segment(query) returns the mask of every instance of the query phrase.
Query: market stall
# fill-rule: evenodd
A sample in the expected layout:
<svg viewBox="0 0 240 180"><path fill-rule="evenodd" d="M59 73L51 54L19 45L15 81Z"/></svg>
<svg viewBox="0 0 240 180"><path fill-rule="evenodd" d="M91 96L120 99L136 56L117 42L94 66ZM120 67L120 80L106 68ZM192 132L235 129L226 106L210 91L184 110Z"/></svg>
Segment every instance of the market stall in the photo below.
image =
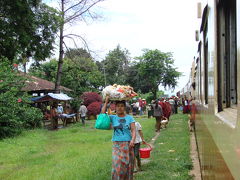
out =
<svg viewBox="0 0 240 180"><path fill-rule="evenodd" d="M66 94L60 93L61 94L49 93L45 95L43 96L35 97L31 98L31 100L38 105L36 106L41 108L44 114L45 119L44 124L45 126L45 123L50 121L52 126L53 126L54 119L52 113L51 113L53 108L55 108L57 112L56 112L58 117L56 121L57 121L57 128L58 126L58 122L59 120L63 122L63 126L66 126L68 122L73 121L71 122L75 122L76 120L76 114L72 112L67 102L73 99ZM59 110L60 108L60 112Z"/></svg>

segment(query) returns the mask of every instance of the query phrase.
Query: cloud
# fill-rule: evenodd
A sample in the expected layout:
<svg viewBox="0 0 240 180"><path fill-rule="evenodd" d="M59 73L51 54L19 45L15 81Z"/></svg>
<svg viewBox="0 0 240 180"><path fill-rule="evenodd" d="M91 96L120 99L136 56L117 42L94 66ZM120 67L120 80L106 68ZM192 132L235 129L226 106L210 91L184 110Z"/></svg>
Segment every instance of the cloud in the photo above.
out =
<svg viewBox="0 0 240 180"><path fill-rule="evenodd" d="M97 52L100 59L104 58L107 53L119 44L130 51L132 57L140 56L143 48L154 49L158 49L165 52L173 52L175 64L181 72L184 72L184 76L179 79L179 85L175 90L180 90L187 83L193 58L197 50L197 46L195 41L195 30L198 29L197 14L197 6L196 1L190 0L150 0L146 1L142 0L106 0L98 5L97 11L101 13L104 16L103 20L92 22L87 25L81 22L77 23L66 31L69 33L76 33L86 38L90 48ZM67 41L68 46L73 46L72 41ZM77 41L80 47L82 46L81 42ZM56 6L56 3L50 2L55 6Z"/></svg>

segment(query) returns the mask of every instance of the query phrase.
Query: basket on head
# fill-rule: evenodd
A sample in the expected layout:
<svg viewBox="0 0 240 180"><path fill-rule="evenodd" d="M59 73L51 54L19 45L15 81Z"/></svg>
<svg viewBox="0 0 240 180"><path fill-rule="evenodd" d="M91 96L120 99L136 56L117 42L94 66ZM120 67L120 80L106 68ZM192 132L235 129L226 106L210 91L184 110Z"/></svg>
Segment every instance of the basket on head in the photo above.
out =
<svg viewBox="0 0 240 180"><path fill-rule="evenodd" d="M150 157L150 153L152 149L151 145L150 144L146 144L150 147L144 148L140 148L139 150L140 154L140 158L149 158Z"/></svg>

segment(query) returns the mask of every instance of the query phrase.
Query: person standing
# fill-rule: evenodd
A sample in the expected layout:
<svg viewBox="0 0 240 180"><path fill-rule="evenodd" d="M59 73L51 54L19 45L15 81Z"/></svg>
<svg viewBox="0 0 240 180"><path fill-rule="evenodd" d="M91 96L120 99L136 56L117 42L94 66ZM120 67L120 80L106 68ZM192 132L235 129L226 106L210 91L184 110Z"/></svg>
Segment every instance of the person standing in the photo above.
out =
<svg viewBox="0 0 240 180"><path fill-rule="evenodd" d="M116 101L116 115L110 115L111 125L114 131L113 130L112 142L113 140L112 153L112 180L133 180L134 162L134 144L136 136L135 124L135 120L134 119L131 115L127 115L126 112L126 105L125 101ZM101 113L105 113L109 97L107 96L104 103Z"/></svg>
<svg viewBox="0 0 240 180"><path fill-rule="evenodd" d="M178 114L178 110L179 102L177 97L175 97L174 102L175 115L176 114Z"/></svg>
<svg viewBox="0 0 240 180"><path fill-rule="evenodd" d="M134 102L132 105L132 115L135 116L137 115L137 110L138 108L136 103Z"/></svg>
<svg viewBox="0 0 240 180"><path fill-rule="evenodd" d="M143 101L140 97L138 100L139 104L139 114L140 116L143 115Z"/></svg>
<svg viewBox="0 0 240 180"><path fill-rule="evenodd" d="M57 108L57 112L59 115L63 113L63 108L61 104L59 103Z"/></svg>
<svg viewBox="0 0 240 180"><path fill-rule="evenodd" d="M130 114L131 107L127 101L126 104L126 114Z"/></svg>
<svg viewBox="0 0 240 180"><path fill-rule="evenodd" d="M189 102L186 96L185 95L183 102L183 113L185 114L189 112Z"/></svg>
<svg viewBox="0 0 240 180"><path fill-rule="evenodd" d="M87 111L88 111L86 106L82 103L81 104L79 111L80 116L82 121L82 124L85 125L85 119Z"/></svg>
<svg viewBox="0 0 240 180"><path fill-rule="evenodd" d="M156 132L160 132L161 124L161 119L163 114L162 107L159 105L158 100L156 100L154 105L153 106L153 116L155 117L156 121L155 127L156 131Z"/></svg>
<svg viewBox="0 0 240 180"><path fill-rule="evenodd" d="M58 116L57 109L57 105L54 103L51 108L50 111L50 115L52 123L52 129L54 130L58 129Z"/></svg>
<svg viewBox="0 0 240 180"><path fill-rule="evenodd" d="M151 118L153 115L153 105L152 104L148 104L147 106L148 118ZM153 101L152 103L154 103Z"/></svg>
<svg viewBox="0 0 240 180"><path fill-rule="evenodd" d="M146 114L146 109L147 103L145 99L142 99L142 108L143 114Z"/></svg>
<svg viewBox="0 0 240 180"><path fill-rule="evenodd" d="M174 106L175 102L173 98L171 97L169 100L169 102L171 106L171 114L174 114L175 113L175 109Z"/></svg>
<svg viewBox="0 0 240 180"><path fill-rule="evenodd" d="M170 119L171 114L172 110L172 107L168 100L166 102L165 100L166 111L166 115L164 115L169 121Z"/></svg>

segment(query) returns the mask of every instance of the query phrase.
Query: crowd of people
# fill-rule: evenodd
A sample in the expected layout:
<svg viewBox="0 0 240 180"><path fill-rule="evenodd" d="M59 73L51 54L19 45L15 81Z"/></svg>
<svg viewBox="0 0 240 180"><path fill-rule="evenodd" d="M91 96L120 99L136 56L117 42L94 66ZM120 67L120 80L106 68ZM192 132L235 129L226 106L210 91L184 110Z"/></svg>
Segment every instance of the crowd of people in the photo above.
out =
<svg viewBox="0 0 240 180"><path fill-rule="evenodd" d="M182 107L183 113L190 113L190 120L194 118L193 113L194 115L195 104L192 98L189 100L185 97L181 99L177 97L161 98L156 100L152 100L150 104L147 104L145 99L140 98L136 100L130 104L124 101L115 101L115 103L110 103L107 96L101 110L101 113L105 113L108 112L111 122L111 129L113 129L113 134L112 139L113 143L112 150L112 180L132 180L134 171L141 171L141 161L139 151L141 143L147 144L144 139L142 128L141 124L134 119L135 115L136 116L148 115L148 118L155 117L156 121L155 128L156 132L159 132L162 127L161 125L165 125L165 128L172 114L177 114L179 107Z"/></svg>
<svg viewBox="0 0 240 180"><path fill-rule="evenodd" d="M182 99L173 96L169 98L163 98L152 100L148 105L146 99L139 98L129 103L125 101L116 101L113 103L111 103L107 96L101 108L101 113L106 113L109 115L111 122L111 128L113 131L112 139L113 143L112 150L112 179L115 180L132 180L134 171L141 171L141 160L139 152L140 147L142 143L147 144L144 138L141 124L135 120L135 116L141 116L145 115L149 118L153 117L156 119L155 130L158 133L163 128L162 125L166 128L166 124L167 124L172 114L178 114L178 108L182 106L183 113L189 113L193 105L193 100L189 100L185 97ZM57 128L58 124L58 119L65 113L67 109L62 106L62 104L57 104L55 103L51 106L45 108L49 111L49 117L52 121L53 128ZM86 106L82 103L79 108L79 112L83 125L85 124L85 118L87 114L87 110ZM194 117L191 115L190 120Z"/></svg>
<svg viewBox="0 0 240 180"><path fill-rule="evenodd" d="M74 119L76 115L70 105L71 104L66 103L62 104L63 103L51 102L46 102L38 104L41 107L38 107L42 110L44 117L45 120L51 121L51 129L56 130L58 129L59 124L59 120L63 122L63 125L66 125L68 119Z"/></svg>

